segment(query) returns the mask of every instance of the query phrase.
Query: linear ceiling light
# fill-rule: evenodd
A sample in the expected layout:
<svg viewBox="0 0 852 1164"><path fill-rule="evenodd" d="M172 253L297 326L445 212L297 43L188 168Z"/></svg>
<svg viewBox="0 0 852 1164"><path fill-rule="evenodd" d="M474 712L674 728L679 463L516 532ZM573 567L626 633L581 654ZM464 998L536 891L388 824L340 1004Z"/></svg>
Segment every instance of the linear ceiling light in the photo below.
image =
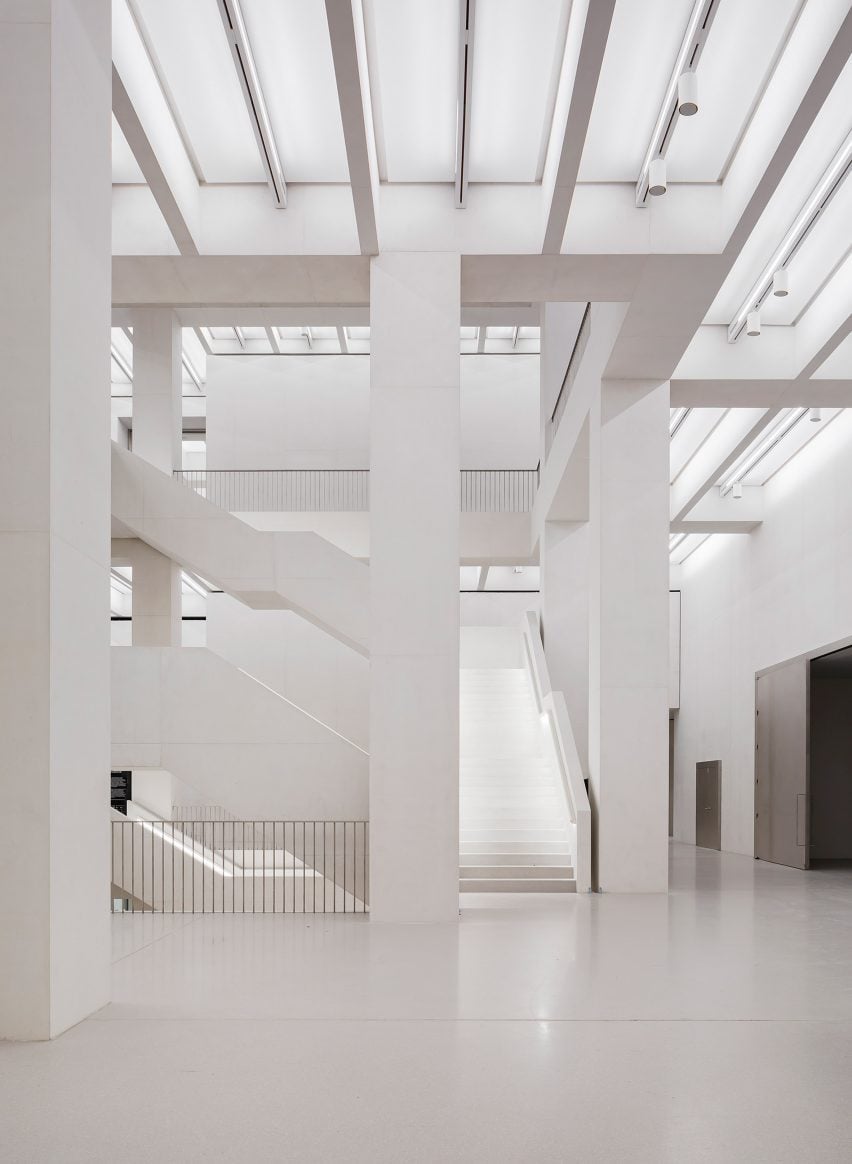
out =
<svg viewBox="0 0 852 1164"><path fill-rule="evenodd" d="M743 480L792 429L809 410L806 406L792 409L780 417L776 423L758 443L745 453L738 464L720 487L720 495L724 496Z"/></svg>
<svg viewBox="0 0 852 1164"><path fill-rule="evenodd" d="M670 414L670 438L673 438L685 420L691 409L688 407L679 407L671 409Z"/></svg>
<svg viewBox="0 0 852 1164"><path fill-rule="evenodd" d="M476 0L459 0L459 68L458 79L455 188L456 208L465 208L468 184L468 166L471 118L474 22Z"/></svg>
<svg viewBox="0 0 852 1164"><path fill-rule="evenodd" d="M667 189L665 158L679 116L692 116L698 108L696 67L705 45L712 21L718 9L720 0L696 0L665 94L643 162L635 192L636 207L648 206L648 195L662 195Z"/></svg>
<svg viewBox="0 0 852 1164"><path fill-rule="evenodd" d="M124 594L129 594L132 590L131 582L123 575L113 568L110 572L111 584L112 588L118 592Z"/></svg>
<svg viewBox="0 0 852 1164"><path fill-rule="evenodd" d="M687 536L686 532L679 532L681 533L671 534L670 537L669 545L670 555L682 543Z"/></svg>
<svg viewBox="0 0 852 1164"><path fill-rule="evenodd" d="M775 251L728 328L728 343L735 343L751 316L757 323L757 329L748 328L748 334L760 335L760 307L771 294L777 297L787 296L789 289L789 278L787 266L829 203L852 168L852 133L850 133Z"/></svg>
<svg viewBox="0 0 852 1164"><path fill-rule="evenodd" d="M251 49L239 0L218 0L220 12L239 78L269 184L278 207L285 208L287 203L287 192L281 162Z"/></svg>
<svg viewBox="0 0 852 1164"><path fill-rule="evenodd" d="M123 356L115 344L111 344L111 355L112 359L122 373L131 383L133 378L132 369L128 360Z"/></svg>
<svg viewBox="0 0 852 1164"><path fill-rule="evenodd" d="M181 575L181 580L184 586L198 596L206 599L210 591L209 587L203 584L201 580L194 575L182 570Z"/></svg>
<svg viewBox="0 0 852 1164"><path fill-rule="evenodd" d="M186 352L182 350L182 365L187 374L198 390L201 391L202 387L202 381L200 375Z"/></svg>

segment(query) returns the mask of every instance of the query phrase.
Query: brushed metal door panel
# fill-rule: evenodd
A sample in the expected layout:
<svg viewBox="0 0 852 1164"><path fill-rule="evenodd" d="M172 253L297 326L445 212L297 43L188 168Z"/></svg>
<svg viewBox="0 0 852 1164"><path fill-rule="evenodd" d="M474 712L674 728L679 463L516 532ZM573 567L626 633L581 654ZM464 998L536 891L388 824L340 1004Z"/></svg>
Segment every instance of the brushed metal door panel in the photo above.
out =
<svg viewBox="0 0 852 1164"><path fill-rule="evenodd" d="M721 850L721 761L709 761L696 764L696 846Z"/></svg>
<svg viewBox="0 0 852 1164"><path fill-rule="evenodd" d="M761 859L798 868L808 868L808 703L809 669L807 661L799 660L759 677L756 686L755 831L755 855Z"/></svg>

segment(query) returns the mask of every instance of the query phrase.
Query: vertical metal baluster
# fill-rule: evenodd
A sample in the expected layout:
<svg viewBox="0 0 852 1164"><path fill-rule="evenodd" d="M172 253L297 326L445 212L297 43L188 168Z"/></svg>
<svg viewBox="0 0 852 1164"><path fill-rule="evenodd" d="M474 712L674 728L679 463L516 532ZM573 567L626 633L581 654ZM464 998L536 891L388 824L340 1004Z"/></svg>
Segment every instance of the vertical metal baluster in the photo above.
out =
<svg viewBox="0 0 852 1164"><path fill-rule="evenodd" d="M277 872L277 858L276 835L276 822L273 821L273 843L272 847L273 861L273 904L272 909L273 915L276 911L276 894Z"/></svg>
<svg viewBox="0 0 852 1164"><path fill-rule="evenodd" d="M367 883L367 823L365 820L362 824L363 867L362 886L362 912L366 912L367 904L367 893L366 889Z"/></svg>
<svg viewBox="0 0 852 1164"><path fill-rule="evenodd" d="M252 822L252 901L252 913L256 913L256 830L254 826L254 822Z"/></svg>
<svg viewBox="0 0 852 1164"><path fill-rule="evenodd" d="M347 821L342 821L343 831L343 912L346 913L347 873Z"/></svg>
<svg viewBox="0 0 852 1164"><path fill-rule="evenodd" d="M306 896L306 850L305 827L305 822L302 820L302 884L303 888L302 913L305 914Z"/></svg>
<svg viewBox="0 0 852 1164"><path fill-rule="evenodd" d="M135 884L135 822L131 822L131 912L135 913L135 903L136 899Z"/></svg>
<svg viewBox="0 0 852 1164"><path fill-rule="evenodd" d="M317 913L316 902L317 874L317 845L316 820L312 824L313 843L312 860L312 868L313 872L312 876L313 896L312 912Z"/></svg>
<svg viewBox="0 0 852 1164"><path fill-rule="evenodd" d="M201 876L202 883L201 890L201 896L202 914L206 913L206 866L204 862L204 855L203 850L206 843L206 828L207 822L206 819L201 822Z"/></svg>
<svg viewBox="0 0 852 1164"><path fill-rule="evenodd" d="M125 822L120 822L121 838L121 864L122 876L121 887L124 892L126 892L126 871L125 848Z"/></svg>

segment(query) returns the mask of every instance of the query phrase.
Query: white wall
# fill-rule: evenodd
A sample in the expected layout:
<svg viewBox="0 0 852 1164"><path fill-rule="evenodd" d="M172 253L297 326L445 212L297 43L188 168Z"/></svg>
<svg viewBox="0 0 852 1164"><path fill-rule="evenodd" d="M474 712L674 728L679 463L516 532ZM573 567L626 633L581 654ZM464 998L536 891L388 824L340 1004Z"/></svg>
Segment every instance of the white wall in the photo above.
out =
<svg viewBox="0 0 852 1164"><path fill-rule="evenodd" d="M369 468L369 356L221 356L208 358L207 399L207 466L211 469L332 468ZM534 468L538 460L539 399L538 356L522 354L513 356L471 355L461 357L461 464L463 468Z"/></svg>
<svg viewBox="0 0 852 1164"><path fill-rule="evenodd" d="M364 819L367 815L367 756L210 651L188 648L131 647L112 650L112 767L133 769L136 789L138 769L164 769L176 776L183 803L217 803L236 815L250 819ZM191 798L186 785L198 793Z"/></svg>
<svg viewBox="0 0 852 1164"><path fill-rule="evenodd" d="M220 356L207 358L207 466L211 469L336 468L367 468L369 464L369 356Z"/></svg>
<svg viewBox="0 0 852 1164"><path fill-rule="evenodd" d="M750 535L715 535L682 565L681 705L675 727L675 838L695 842L695 764L703 760L722 761L722 849L753 854L754 672L795 657L839 644L852 637L852 414L842 413L766 486L764 523Z"/></svg>
<svg viewBox="0 0 852 1164"><path fill-rule="evenodd" d="M254 610L225 594L210 594L207 604L207 646L234 665L242 668L364 748L368 748L369 682L369 660L339 642L292 612L275 610Z"/></svg>
<svg viewBox="0 0 852 1164"><path fill-rule="evenodd" d="M142 807L159 818L166 820L171 819L173 801L172 774L165 769L151 768L149 769L136 769L132 774L132 793L133 803Z"/></svg>
<svg viewBox="0 0 852 1164"><path fill-rule="evenodd" d="M538 593L499 593L482 592L460 594L461 616L461 625L465 627L484 626L502 626L519 628L523 614L529 610L540 611L540 597Z"/></svg>

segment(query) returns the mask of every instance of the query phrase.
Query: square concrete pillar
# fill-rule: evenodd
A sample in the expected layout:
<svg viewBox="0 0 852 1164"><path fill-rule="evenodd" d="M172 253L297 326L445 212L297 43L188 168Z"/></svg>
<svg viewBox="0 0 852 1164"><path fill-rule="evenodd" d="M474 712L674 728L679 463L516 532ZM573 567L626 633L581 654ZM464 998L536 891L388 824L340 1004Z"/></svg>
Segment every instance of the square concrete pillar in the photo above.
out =
<svg viewBox="0 0 852 1164"><path fill-rule="evenodd" d="M371 916L374 921L433 922L458 918L459 615L460 259L448 254L388 254L371 261L371 515L370 728Z"/></svg>
<svg viewBox="0 0 852 1164"><path fill-rule="evenodd" d="M60 1033L106 1003L109 995L109 895L110 643L109 624L110 506L111 49L109 0L47 0L38 4L5 5L0 25L0 148L4 175L0 187L0 441L0 916L0 1038L45 1039Z"/></svg>
<svg viewBox="0 0 852 1164"><path fill-rule="evenodd" d="M589 743L590 791L595 823L596 881L599 888L608 892L666 892L668 880L668 690L669 382L604 381L590 420L590 726Z"/></svg>
<svg viewBox="0 0 852 1164"><path fill-rule="evenodd" d="M141 308L133 312L133 415L132 444L133 452L169 475L182 467L182 344L181 329L174 312L167 308Z"/></svg>
<svg viewBox="0 0 852 1164"><path fill-rule="evenodd" d="M175 313L169 308L141 308L133 314L133 452L170 476L182 467L182 333ZM132 645L181 646L181 591L180 568L170 560L142 543L138 543L133 554Z"/></svg>

